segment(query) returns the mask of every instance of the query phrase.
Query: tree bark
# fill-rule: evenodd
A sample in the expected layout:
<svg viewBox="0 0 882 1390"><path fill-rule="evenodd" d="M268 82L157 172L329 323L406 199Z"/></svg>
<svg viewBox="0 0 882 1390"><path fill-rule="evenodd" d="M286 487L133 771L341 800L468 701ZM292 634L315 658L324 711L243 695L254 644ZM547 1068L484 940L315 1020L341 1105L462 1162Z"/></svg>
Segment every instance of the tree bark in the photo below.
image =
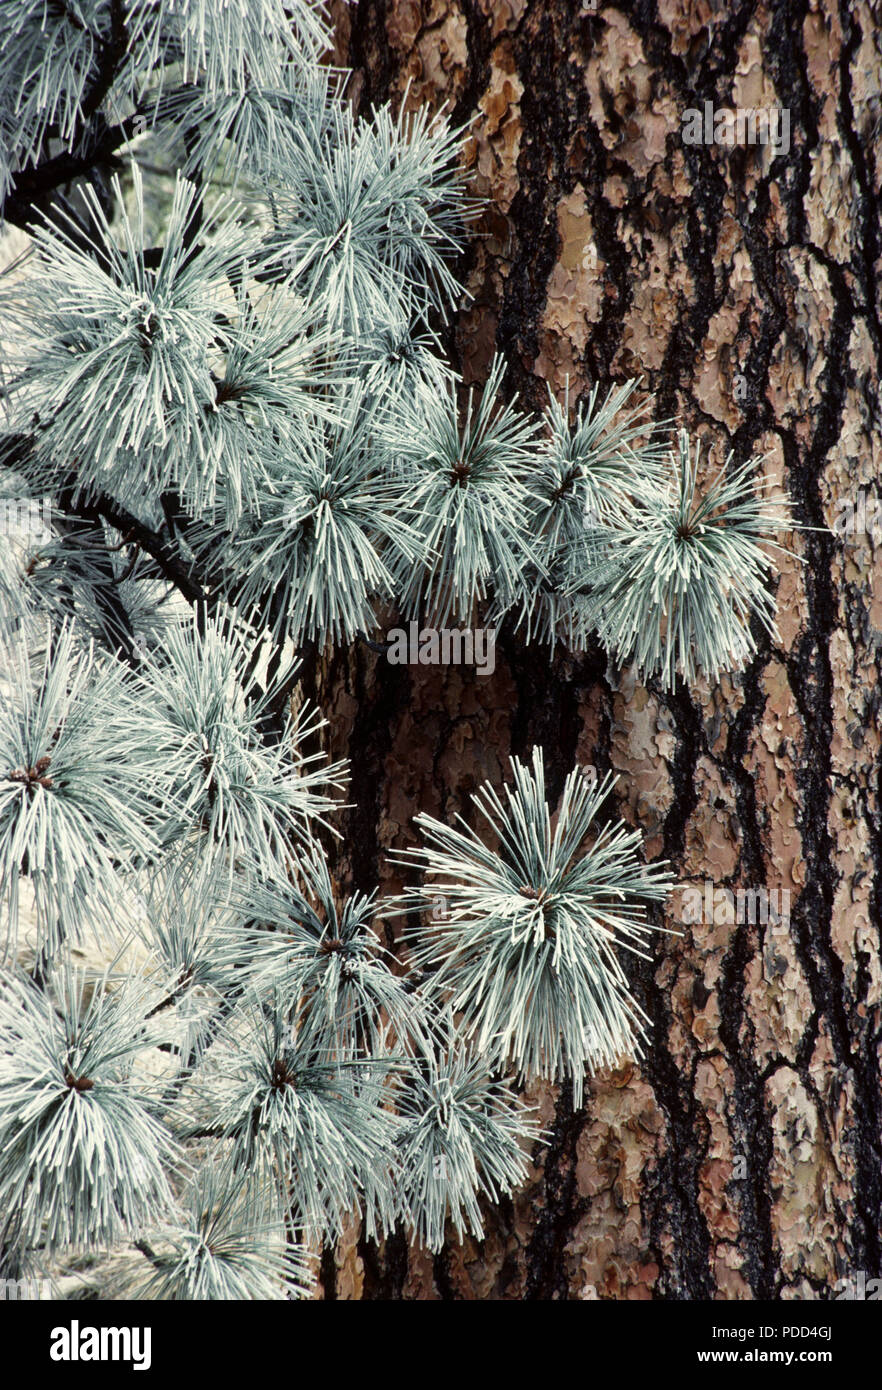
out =
<svg viewBox="0 0 882 1390"><path fill-rule="evenodd" d="M338 869L351 886L395 891L400 881L387 853L415 840L411 819L419 809L450 820L484 778L503 783L510 755L544 747L554 797L576 761L619 772L621 813L647 835L647 855L673 859L681 885L671 901L651 961L626 964L653 1031L644 1056L595 1076L578 1111L568 1087L539 1093L550 1143L536 1149L526 1189L488 1214L485 1241L451 1242L436 1259L396 1238L379 1247L353 1237L323 1259L324 1296L351 1299L751 1299L828 1297L837 1278L882 1275L882 1091L880 1087L882 844L879 665L882 648L882 576L871 534L839 536L820 529L795 532L776 578L780 633L738 677L665 695L612 665L599 649L577 656L500 639L495 673L389 666L362 644L325 660L316 693L329 720L328 747L352 759L353 781ZM447 332L447 346L467 381L482 381L495 350L509 362L509 387L532 409L571 375L571 393L640 375L655 418L679 417L715 464L763 453L765 476L804 527L831 527L843 501L874 500L880 473L880 143L882 16L879 4L825 0L623 0L620 4L556 0L364 0L339 13L339 59L356 69L353 91L363 110L386 97L447 107L468 130L467 161L487 207L459 267L471 295ZM683 144L682 112L710 101L715 108L784 108L790 112L790 150ZM790 926L720 920L684 925L684 887L789 890Z"/></svg>

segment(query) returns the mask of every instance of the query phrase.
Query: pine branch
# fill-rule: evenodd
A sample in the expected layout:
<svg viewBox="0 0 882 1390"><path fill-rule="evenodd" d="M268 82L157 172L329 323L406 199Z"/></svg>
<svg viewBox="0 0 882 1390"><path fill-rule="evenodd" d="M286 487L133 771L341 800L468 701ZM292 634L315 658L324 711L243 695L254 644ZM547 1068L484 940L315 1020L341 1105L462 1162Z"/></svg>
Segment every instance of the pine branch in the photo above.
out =
<svg viewBox="0 0 882 1390"><path fill-rule="evenodd" d="M144 1044L145 992L136 980L129 980L121 991L109 993L104 982L90 994L82 980L68 970L53 980L53 998L15 975L0 976L0 1210L19 1212L21 1243L51 1250L94 1241L112 1243L156 1218L173 1203L165 1168L176 1156L172 1137L159 1120L148 1094L132 1083L131 1058Z"/></svg>
<svg viewBox="0 0 882 1390"><path fill-rule="evenodd" d="M32 649L25 633L11 637L0 630L1 667L13 678L11 698L0 703L0 881L9 907L8 947L14 944L18 920L20 875L28 875L34 892L39 941L53 953L64 936L82 937L84 910L95 930L112 918L118 892L117 873L148 863L158 854L160 819L157 808L170 793L157 746L151 744L150 720L143 710L144 687L131 673L79 643L70 624L55 634L49 633L42 651Z"/></svg>
<svg viewBox="0 0 882 1390"><path fill-rule="evenodd" d="M54 193L74 181L91 176L99 168L113 170L121 167L116 155L120 148L130 141L135 131L137 116L132 116L113 126L109 126L102 120L95 122L83 135L72 150L66 150L33 166L27 166L11 176L11 189L0 209L4 220L29 232L51 220Z"/></svg>
<svg viewBox="0 0 882 1390"><path fill-rule="evenodd" d="M403 1129L398 1141L405 1219L415 1239L432 1251L439 1251L448 1237L448 1221L457 1240L469 1234L480 1240L485 1232L478 1197L497 1202L521 1183L527 1172L526 1149L542 1135L531 1110L506 1082L488 1076L482 1057L472 1055L456 1038L452 1019L448 1016L440 1022L438 1043L417 1060L405 1080L401 1106Z"/></svg>
<svg viewBox="0 0 882 1390"><path fill-rule="evenodd" d="M184 1195L182 1217L157 1231L157 1251L143 1241L135 1243L153 1265L152 1273L126 1292L138 1298L170 1300L277 1300L308 1297L313 1283L306 1249L286 1242L284 1221L271 1192L244 1189L237 1173L208 1162L191 1180Z"/></svg>
<svg viewBox="0 0 882 1390"><path fill-rule="evenodd" d="M506 787L503 801L488 782L480 788L473 801L500 848L492 852L460 816L457 830L423 814L416 818L427 844L396 857L421 866L432 876L432 887L406 889L401 904L425 910L439 894L447 907L440 919L405 933L415 943L414 964L431 972L424 988L464 1017L463 1032L488 1065L504 1070L512 1064L526 1080L573 1078L578 1104L585 1066L611 1065L640 1049L641 1012L631 997L614 943L638 954L652 928L644 921L644 902L663 901L673 881L663 864L640 865L636 853L641 837L621 822L602 824L589 844L589 834L615 783L610 778L591 790L577 767L568 775L554 826L546 797L542 751L536 748L530 768L513 757L514 788Z"/></svg>
<svg viewBox="0 0 882 1390"><path fill-rule="evenodd" d="M678 672L688 683L704 676L716 681L722 672L743 666L757 648L750 622L754 617L770 636L775 636L775 601L769 585L772 553L785 551L776 537L787 522L782 508L764 499L758 489L756 471L760 460L752 458L730 471L732 456L727 459L727 468L702 491L698 488L699 448L692 451L688 434L681 430L662 485L644 491L629 514L612 519L604 534L600 561L587 573L573 572L571 591L588 585L592 595L590 613L602 642L622 662L634 659L644 676L659 676L665 689L672 689Z"/></svg>

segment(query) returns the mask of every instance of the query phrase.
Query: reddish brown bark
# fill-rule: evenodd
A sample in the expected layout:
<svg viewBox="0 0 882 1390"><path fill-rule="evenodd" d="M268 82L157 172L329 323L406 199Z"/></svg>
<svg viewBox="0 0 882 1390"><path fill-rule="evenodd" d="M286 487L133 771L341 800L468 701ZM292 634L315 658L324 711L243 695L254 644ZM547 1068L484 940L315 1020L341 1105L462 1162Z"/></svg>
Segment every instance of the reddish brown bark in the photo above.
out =
<svg viewBox="0 0 882 1390"><path fill-rule="evenodd" d="M363 646L336 655L322 671L319 693L334 753L349 755L355 773L340 871L358 887L397 886L385 852L412 841L416 810L451 818L483 777L502 782L509 754L545 747L554 795L576 760L619 771L622 814L646 830L649 854L672 857L683 885L758 886L791 891L791 923L782 934L748 922L684 926L682 937L659 937L653 960L631 971L636 995L654 1023L646 1057L595 1077L582 1110L557 1090L541 1098L551 1136L524 1191L489 1215L486 1241L451 1245L435 1260L403 1242L342 1244L322 1266L326 1296L346 1298L818 1298L848 1272L882 1273L882 1092L880 1086L882 847L879 693L882 580L871 537L807 531L790 538L798 558L779 564L780 634L738 678L665 695L610 667L600 650L576 657L503 642L494 677L387 666ZM644 0L590 10L578 0L362 0L340 16L340 58L353 66L361 104L408 92L410 104L447 102L470 131L466 156L487 209L461 266L470 293L447 344L468 380L482 381L493 351L502 351L524 402L539 407L546 388L641 376L656 418L676 415L707 444L712 460L766 453L765 471L803 525L822 528L880 476L880 91L882 19L878 5ZM683 145L681 114L709 99L717 107L788 108L791 149L771 167L768 149ZM682 894L673 894L666 924L682 925Z"/></svg>

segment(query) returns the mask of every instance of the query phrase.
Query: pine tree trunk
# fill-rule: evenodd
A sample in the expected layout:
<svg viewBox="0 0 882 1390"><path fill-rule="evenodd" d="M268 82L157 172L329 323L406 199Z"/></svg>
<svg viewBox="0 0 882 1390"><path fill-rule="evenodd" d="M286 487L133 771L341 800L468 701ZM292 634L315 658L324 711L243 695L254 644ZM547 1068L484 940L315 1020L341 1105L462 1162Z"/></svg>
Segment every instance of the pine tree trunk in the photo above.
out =
<svg viewBox="0 0 882 1390"><path fill-rule="evenodd" d="M673 894L665 923L684 934L659 937L653 960L628 965L636 995L653 1023L645 1056L595 1077L578 1112L567 1089L541 1095L551 1143L535 1151L532 1180L516 1199L488 1212L486 1241L451 1243L435 1260L400 1240L343 1243L322 1262L326 1298L819 1298L842 1276L882 1274L882 1092L880 1088L882 865L879 664L882 647L882 576L869 534L799 533L777 577L780 634L739 678L665 697L611 666L599 649L577 657L499 639L496 672L389 666L363 645L320 665L317 694L330 723L329 746L352 759L353 787L338 868L358 888L399 886L387 851L413 842L413 813L468 814L468 795L482 779L504 780L509 756L543 746L555 796L576 761L619 772L622 813L648 835L647 853L672 858L683 886L790 891L790 923L732 922L714 905L707 922L683 925L683 891ZM362 106L405 91L410 105L446 103L469 129L475 189L490 202L460 268L473 296L449 330L447 344L467 380L482 381L494 350L506 355L510 384L532 408L570 375L576 390L640 375L657 417L679 416L717 463L758 453L803 526L829 527L864 488L870 516L880 470L880 108L882 13L878 4L684 0L590 5L574 0L363 0L340 14L340 57L356 69L354 93ZM773 165L764 147L685 146L681 114L708 101L718 108L789 108L791 149Z"/></svg>

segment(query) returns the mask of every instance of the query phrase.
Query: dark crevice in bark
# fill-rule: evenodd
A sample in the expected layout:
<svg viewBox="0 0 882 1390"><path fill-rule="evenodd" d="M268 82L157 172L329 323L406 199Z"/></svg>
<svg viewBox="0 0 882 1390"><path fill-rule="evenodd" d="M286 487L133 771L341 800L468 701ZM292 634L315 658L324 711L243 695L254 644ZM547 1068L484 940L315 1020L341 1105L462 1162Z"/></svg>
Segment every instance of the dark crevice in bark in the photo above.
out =
<svg viewBox="0 0 882 1390"><path fill-rule="evenodd" d="M337 1295L335 1252L332 1244L325 1243L322 1248L319 1272L319 1280L325 1301L337 1301Z"/></svg>
<svg viewBox="0 0 882 1390"><path fill-rule="evenodd" d="M725 1045L734 1076L731 1124L734 1154L742 1160L746 1175L734 1185L740 1225L740 1242L744 1250L743 1273L757 1297L770 1298L774 1293L775 1260L768 1175L773 1149L771 1121L765 1102L765 1080L754 1061L754 1028L746 1013L745 972L758 947L756 932L747 924L739 928L722 967L719 994L721 1018L720 1036ZM737 882L758 885L767 883L762 831L758 819L755 781L745 765L750 739L766 705L758 677L765 660L760 654L741 678L745 701L729 731L723 765L734 787L741 838Z"/></svg>
<svg viewBox="0 0 882 1390"><path fill-rule="evenodd" d="M525 404L541 407L543 393L530 368L538 353L537 325L545 304L547 282L558 254L558 234L555 210L558 194L560 151L565 148L569 125L566 100L558 92L549 92L548 84L562 81L559 10L539 4L530 15L514 45L518 71L525 88L522 99L523 143L518 163L519 187L509 213L510 224L516 229L517 250L504 285L497 330L497 345L510 364L511 384L516 386Z"/></svg>
<svg viewBox="0 0 882 1390"><path fill-rule="evenodd" d="M457 1298L451 1281L450 1262L447 1246L433 1256L432 1264L434 1284L439 1296L442 1301L452 1301Z"/></svg>
<svg viewBox="0 0 882 1390"><path fill-rule="evenodd" d="M352 890L368 892L375 888L380 876L380 850L378 833L385 783L385 760L392 746L395 729L409 701L410 682L407 668L393 665L370 653L359 643L351 649L342 649L331 658L323 685L330 691L337 680L358 704L358 717L352 728L345 752L350 761L350 780L345 800L352 803L337 822L343 838L341 848L349 857Z"/></svg>
<svg viewBox="0 0 882 1390"><path fill-rule="evenodd" d="M497 1205L495 1217L495 1227L505 1241L505 1252L496 1282L494 1298L503 1299L507 1297L518 1296L510 1293L512 1286L519 1285L521 1277L518 1249L515 1234L515 1208L510 1196L502 1195Z"/></svg>
<svg viewBox="0 0 882 1390"><path fill-rule="evenodd" d="M348 60L349 66L360 74L363 84L359 105L360 111L365 112L388 99L393 70L392 56L386 33L386 18L387 8L385 0L359 0L352 22Z"/></svg>
<svg viewBox="0 0 882 1390"><path fill-rule="evenodd" d="M462 8L466 23L466 39L468 62L465 81L451 112L451 123L455 126L462 126L469 122L487 83L489 72L489 58L492 42L492 16L482 12L477 0L461 0Z"/></svg>
<svg viewBox="0 0 882 1390"><path fill-rule="evenodd" d="M637 1000L650 1019L649 1041L640 1069L652 1088L666 1121L665 1144L644 1187L642 1206L650 1243L660 1269L659 1295L673 1299L710 1297L713 1290L710 1262L710 1233L698 1202L699 1171L707 1153L707 1124L693 1091L693 1077L684 1073L666 1044L674 1022L668 990L656 983L659 965L666 948L659 944L652 961L624 962ZM694 785L698 760L707 752L700 714L680 680L674 692L666 696L656 694L672 713L677 737L675 756L668 769L673 789L673 800L662 829L663 857L675 863L683 856L687 826L699 799ZM673 1233L673 1262L661 1256L665 1235Z"/></svg>
<svg viewBox="0 0 882 1390"><path fill-rule="evenodd" d="M401 1300L408 1271L408 1243L403 1231L399 1229L384 1240L381 1245L374 1241L361 1237L358 1242L358 1254L362 1262L364 1273L362 1298L366 1300Z"/></svg>
<svg viewBox="0 0 882 1390"><path fill-rule="evenodd" d="M605 661L597 647L575 659L559 655L552 657L547 646L525 647L519 638L503 629L497 637L497 646L505 659L517 689L518 697L511 719L510 746L511 754L529 762L533 747L541 747L544 755L547 788L550 804L555 805L561 795L565 779L575 764L577 747L581 731L580 700L602 676L605 670Z"/></svg>
<svg viewBox="0 0 882 1390"><path fill-rule="evenodd" d="M556 1104L554 1125L544 1152L544 1204L538 1213L535 1228L526 1253L526 1300L566 1299L568 1295L566 1247L574 1227L588 1208L588 1200L579 1195L576 1173L576 1147L584 1116L584 1110L574 1111L572 1083L562 1085Z"/></svg>

